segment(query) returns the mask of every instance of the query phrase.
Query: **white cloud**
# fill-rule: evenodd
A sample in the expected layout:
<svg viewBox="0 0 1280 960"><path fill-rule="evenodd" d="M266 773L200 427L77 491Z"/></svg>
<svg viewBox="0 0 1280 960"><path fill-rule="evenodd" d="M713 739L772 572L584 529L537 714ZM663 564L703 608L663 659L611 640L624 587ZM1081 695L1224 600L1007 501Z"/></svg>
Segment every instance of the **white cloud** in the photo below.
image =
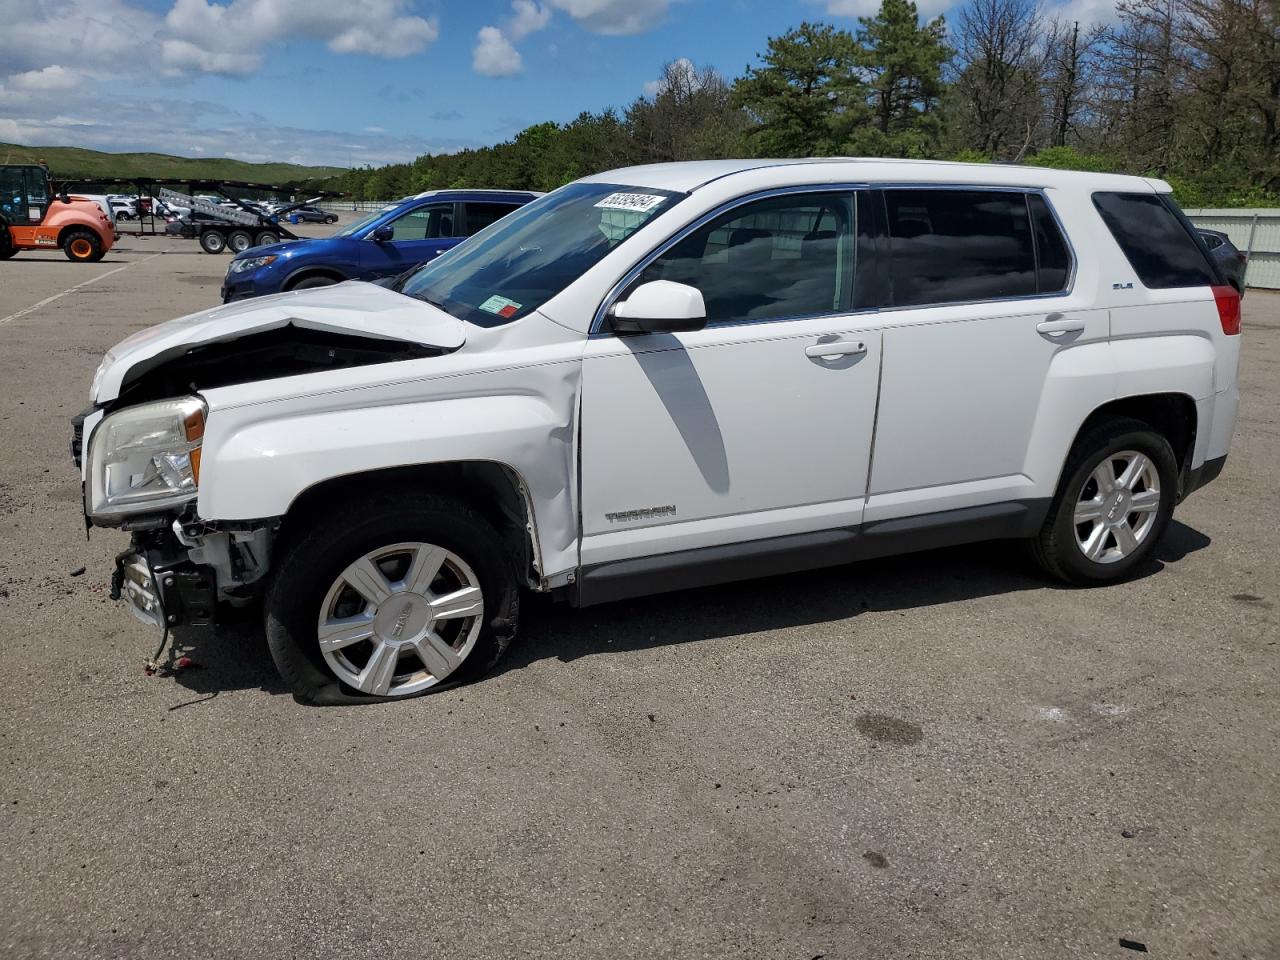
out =
<svg viewBox="0 0 1280 960"><path fill-rule="evenodd" d="M548 0L550 5L565 12L586 29L592 32L610 35L621 35L642 33L658 25L666 16L671 0Z"/></svg>
<svg viewBox="0 0 1280 960"><path fill-rule="evenodd" d="M357 166L409 161L421 154L447 152L478 144L462 139L431 139L372 131L360 132L307 129L283 126L212 103L188 99L133 99L100 93L91 85L71 97L60 91L19 91L0 85L0 140L35 145L68 145L108 151L151 151L189 156L227 156L254 162L288 162L312 165Z"/></svg>
<svg viewBox="0 0 1280 960"><path fill-rule="evenodd" d="M168 39L161 44L162 61L170 74L177 74L201 72L233 76L246 76L257 71L263 61L261 53L246 53L208 49L186 40Z"/></svg>
<svg viewBox="0 0 1280 960"><path fill-rule="evenodd" d="M44 68L17 73L7 78L5 83L14 89L31 91L38 90L64 91L73 89L79 85L81 78L77 72L58 65L51 65Z"/></svg>
<svg viewBox="0 0 1280 960"><path fill-rule="evenodd" d="M396 58L419 53L439 38L438 20L412 13L412 0L290 0L173 0L163 16L145 9L141 0L0 0L0 83L70 83L70 78L51 73L39 78L28 75L57 66L100 80L151 76L160 71L177 76L207 73L237 76L250 75L263 65L267 47L296 37L324 43L334 52Z"/></svg>
<svg viewBox="0 0 1280 960"><path fill-rule="evenodd" d="M253 73L263 62L263 49L271 43L297 37L324 42L335 53L359 53L395 59L421 52L439 37L438 21L411 14L408 0L364 0L358 5L345 0L233 0L228 5L208 0L176 0L163 21L169 37L163 48L165 66L177 72L197 71L235 75Z"/></svg>
<svg viewBox="0 0 1280 960"><path fill-rule="evenodd" d="M519 72L524 68L521 56L501 30L493 26L484 26L478 32L476 45L473 50L473 69L480 74L493 77L509 76Z"/></svg>
<svg viewBox="0 0 1280 960"><path fill-rule="evenodd" d="M158 19L122 0L0 0L0 78L41 70L54 64L71 65L83 73L107 72L116 64L128 64L131 58L146 57L158 28Z"/></svg>
<svg viewBox="0 0 1280 960"><path fill-rule="evenodd" d="M700 87L697 76L697 69L691 60L685 56L673 61L670 65L671 70L678 71L678 75L683 77L686 85L690 87ZM663 76L645 83L642 88L645 96L653 98L662 93L668 87L669 73L664 68Z"/></svg>
<svg viewBox="0 0 1280 960"><path fill-rule="evenodd" d="M538 0L511 0L512 14L501 27L485 26L479 32L473 54L473 70L486 76L509 76L523 70L523 60L513 44L533 33L546 29L550 24L553 8L563 12L589 32L616 35L641 33L653 28L666 16L671 0ZM556 53L554 43L551 47L551 56Z"/></svg>
<svg viewBox="0 0 1280 960"><path fill-rule="evenodd" d="M548 26L551 16L551 9L532 0L512 0L513 15L507 22L504 32L512 41L517 41L532 33L543 30Z"/></svg>
<svg viewBox="0 0 1280 960"><path fill-rule="evenodd" d="M1059 6L1046 6L1046 13L1067 23L1077 21L1084 27L1100 24L1110 24L1116 20L1116 0L1069 0Z"/></svg>

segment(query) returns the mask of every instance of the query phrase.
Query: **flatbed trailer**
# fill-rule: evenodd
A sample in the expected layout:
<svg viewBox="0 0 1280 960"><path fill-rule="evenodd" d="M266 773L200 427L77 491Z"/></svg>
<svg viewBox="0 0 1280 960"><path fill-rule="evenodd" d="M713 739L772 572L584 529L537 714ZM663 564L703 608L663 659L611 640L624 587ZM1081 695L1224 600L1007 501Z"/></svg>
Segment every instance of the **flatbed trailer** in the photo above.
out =
<svg viewBox="0 0 1280 960"><path fill-rule="evenodd" d="M113 178L57 179L59 188L72 191L101 187L138 198L138 218L130 229L123 229L116 223L116 235L141 236L170 235L167 221L155 214L159 203L176 203L191 210L178 235L199 241L201 248L207 253L238 252L251 247L299 237L285 226L285 219L291 211L323 199L342 197L341 192L304 189L295 183L271 184L223 180L136 177L132 178ZM308 199L295 202L270 215L263 214L231 194L231 190L287 197L308 193ZM235 205L228 207L201 200L197 193L217 194Z"/></svg>

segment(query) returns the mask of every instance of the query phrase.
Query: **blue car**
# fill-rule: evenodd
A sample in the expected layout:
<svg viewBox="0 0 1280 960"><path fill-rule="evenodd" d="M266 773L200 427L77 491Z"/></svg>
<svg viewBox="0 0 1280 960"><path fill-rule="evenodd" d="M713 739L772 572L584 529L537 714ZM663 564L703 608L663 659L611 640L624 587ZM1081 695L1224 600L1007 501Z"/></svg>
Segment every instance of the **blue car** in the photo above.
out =
<svg viewBox="0 0 1280 960"><path fill-rule="evenodd" d="M355 280L375 281L400 274L415 265L429 260L540 195L529 191L440 190L430 191L390 205L324 238L292 240L249 248L233 257L222 286L223 302Z"/></svg>

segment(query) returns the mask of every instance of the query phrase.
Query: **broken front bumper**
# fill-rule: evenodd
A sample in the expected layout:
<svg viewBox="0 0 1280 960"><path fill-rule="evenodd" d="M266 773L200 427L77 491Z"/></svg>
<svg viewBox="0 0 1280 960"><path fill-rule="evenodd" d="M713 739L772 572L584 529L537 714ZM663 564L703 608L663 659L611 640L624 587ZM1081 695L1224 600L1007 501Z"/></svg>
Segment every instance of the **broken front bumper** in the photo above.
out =
<svg viewBox="0 0 1280 960"><path fill-rule="evenodd" d="M143 623L161 630L179 625L205 626L214 623L216 607L216 585L213 573L209 568L197 566L187 559L185 549L177 550L165 543L163 535L150 534L145 537L135 534L131 548L117 556L111 591L112 599L125 601L134 617Z"/></svg>

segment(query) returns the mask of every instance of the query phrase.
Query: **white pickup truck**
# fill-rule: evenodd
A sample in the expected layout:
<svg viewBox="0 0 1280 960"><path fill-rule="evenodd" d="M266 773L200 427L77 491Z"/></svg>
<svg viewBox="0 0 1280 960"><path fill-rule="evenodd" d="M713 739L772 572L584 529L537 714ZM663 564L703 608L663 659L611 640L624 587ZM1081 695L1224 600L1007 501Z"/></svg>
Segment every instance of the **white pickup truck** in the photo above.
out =
<svg viewBox="0 0 1280 960"><path fill-rule="evenodd" d="M988 538L1023 540L1048 572L1078 585L1116 581L1146 562L1179 500L1221 472L1236 421L1240 302L1159 180L1027 168L881 160L700 161L617 170L577 181L531 203L387 288L355 282L217 307L137 333L108 352L92 383L92 406L76 425L88 521L133 533L115 582L138 617L156 626L211 622L219 602L265 598L267 640L283 678L308 702L412 696L483 675L514 639L521 590L551 592L576 605Z"/></svg>

